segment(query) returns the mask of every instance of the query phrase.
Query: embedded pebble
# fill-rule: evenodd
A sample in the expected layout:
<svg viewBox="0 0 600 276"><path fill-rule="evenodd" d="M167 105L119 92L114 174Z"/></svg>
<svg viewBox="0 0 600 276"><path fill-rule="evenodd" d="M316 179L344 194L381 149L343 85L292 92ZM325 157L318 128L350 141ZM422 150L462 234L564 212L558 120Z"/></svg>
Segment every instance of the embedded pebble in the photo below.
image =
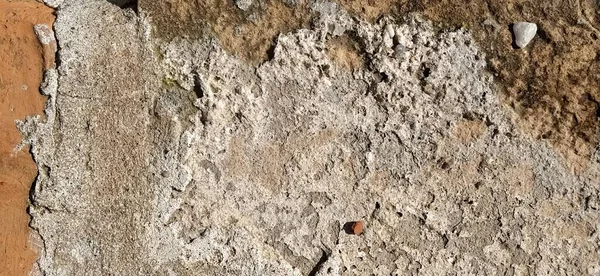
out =
<svg viewBox="0 0 600 276"><path fill-rule="evenodd" d="M353 222L351 226L352 234L357 235L363 234L362 233L364 229L364 225L363 221L355 221L357 222Z"/></svg>
<svg viewBox="0 0 600 276"><path fill-rule="evenodd" d="M242 10L247 11L250 7L251 6L253 1L251 0L236 0L236 2L235 2L237 7Z"/></svg>
<svg viewBox="0 0 600 276"><path fill-rule="evenodd" d="M401 58L404 54L406 50L406 47L402 44L397 44L394 48L394 54L396 58Z"/></svg>
<svg viewBox="0 0 600 276"><path fill-rule="evenodd" d="M392 25L388 24L387 26L386 24L383 34L383 42L386 47L391 48L392 48L393 44L393 39L395 35L395 31Z"/></svg>
<svg viewBox="0 0 600 276"><path fill-rule="evenodd" d="M529 44L536 34L537 30L537 26L535 23L525 22L518 22L514 24L512 29L514 36L515 41L514 41L518 48L524 48Z"/></svg>
<svg viewBox="0 0 600 276"><path fill-rule="evenodd" d="M395 36L395 32L394 28L391 24L387 24L385 27L385 32L389 37L393 38Z"/></svg>

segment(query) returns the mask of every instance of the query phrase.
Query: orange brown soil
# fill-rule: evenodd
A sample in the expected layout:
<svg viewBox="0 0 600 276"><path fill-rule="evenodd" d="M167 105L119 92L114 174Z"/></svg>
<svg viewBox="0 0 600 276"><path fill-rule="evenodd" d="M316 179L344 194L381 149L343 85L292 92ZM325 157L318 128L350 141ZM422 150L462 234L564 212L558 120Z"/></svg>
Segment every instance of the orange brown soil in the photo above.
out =
<svg viewBox="0 0 600 276"><path fill-rule="evenodd" d="M28 204L29 190L37 172L36 166L27 148L16 153L15 148L21 141L21 137L14 120L22 120L29 115L42 114L45 102L45 98L38 91L42 77L43 63L42 48L33 30L34 24L48 24L50 27L54 19L53 10L36 1L12 1L0 0L0 59L3 63L0 67L0 275L27 275L37 257L35 252L28 241L30 232L28 225L30 219L26 209Z"/></svg>

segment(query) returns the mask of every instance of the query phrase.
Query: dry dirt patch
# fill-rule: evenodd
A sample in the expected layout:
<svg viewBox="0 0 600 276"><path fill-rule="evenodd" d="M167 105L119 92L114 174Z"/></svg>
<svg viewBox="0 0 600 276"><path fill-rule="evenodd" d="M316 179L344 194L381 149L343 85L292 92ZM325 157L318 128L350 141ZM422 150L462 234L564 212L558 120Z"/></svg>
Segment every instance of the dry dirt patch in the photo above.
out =
<svg viewBox="0 0 600 276"><path fill-rule="evenodd" d="M328 41L327 45L328 55L334 62L343 68L350 70L361 68L364 66L365 61L360 49L360 47L357 42L347 35L339 36Z"/></svg>
<svg viewBox="0 0 600 276"><path fill-rule="evenodd" d="M147 11L153 18L155 26L154 32L159 37L168 40L178 36L193 38L198 38L209 33L215 34L225 49L252 63L258 63L268 58L268 51L272 48L274 40L278 34L288 32L306 25L310 21L311 17L307 3L299 1L295 4L290 4L280 0L267 0L253 1L252 5L245 11L236 6L235 1L229 0L209 0L205 1L175 0L156 1L152 0L142 0L139 5L141 9Z"/></svg>
<svg viewBox="0 0 600 276"><path fill-rule="evenodd" d="M445 1L423 1L424 12L428 18L449 28L462 26L471 30L479 44L485 52L491 71L495 74L497 82L505 97L505 101L520 117L518 124L535 138L547 140L566 158L571 169L577 172L584 170L591 155L600 138L599 108L600 92L600 62L599 55L600 47L599 36L598 3L593 1L503 1L491 0L459 1L447 0ZM538 32L532 43L522 50L512 49L509 25L517 21L528 21L538 24Z"/></svg>

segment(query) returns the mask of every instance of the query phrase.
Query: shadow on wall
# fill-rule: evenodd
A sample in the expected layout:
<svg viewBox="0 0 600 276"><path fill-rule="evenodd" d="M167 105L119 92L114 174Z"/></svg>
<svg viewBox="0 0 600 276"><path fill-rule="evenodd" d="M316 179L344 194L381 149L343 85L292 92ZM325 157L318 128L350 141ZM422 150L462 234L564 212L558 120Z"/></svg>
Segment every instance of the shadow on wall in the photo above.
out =
<svg viewBox="0 0 600 276"><path fill-rule="evenodd" d="M125 9L129 8L136 12L137 14L138 10L138 1L136 0L106 0L109 2L120 7L120 8Z"/></svg>

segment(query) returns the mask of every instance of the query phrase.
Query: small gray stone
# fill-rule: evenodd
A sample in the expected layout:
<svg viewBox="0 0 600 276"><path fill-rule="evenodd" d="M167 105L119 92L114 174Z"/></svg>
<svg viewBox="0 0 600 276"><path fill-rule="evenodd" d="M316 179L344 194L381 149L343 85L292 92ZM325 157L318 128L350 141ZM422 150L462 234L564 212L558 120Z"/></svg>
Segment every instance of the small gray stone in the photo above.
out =
<svg viewBox="0 0 600 276"><path fill-rule="evenodd" d="M402 58L406 50L406 48L405 46L401 44L397 44L394 48L394 54L396 58Z"/></svg>
<svg viewBox="0 0 600 276"><path fill-rule="evenodd" d="M236 0L235 2L237 7L242 10L247 11L250 7L251 6L253 1L251 0Z"/></svg>
<svg viewBox="0 0 600 276"><path fill-rule="evenodd" d="M537 26L535 23L525 22L518 22L514 24L512 29L514 36L514 41L518 48L523 48L527 46L536 34L537 30Z"/></svg>

